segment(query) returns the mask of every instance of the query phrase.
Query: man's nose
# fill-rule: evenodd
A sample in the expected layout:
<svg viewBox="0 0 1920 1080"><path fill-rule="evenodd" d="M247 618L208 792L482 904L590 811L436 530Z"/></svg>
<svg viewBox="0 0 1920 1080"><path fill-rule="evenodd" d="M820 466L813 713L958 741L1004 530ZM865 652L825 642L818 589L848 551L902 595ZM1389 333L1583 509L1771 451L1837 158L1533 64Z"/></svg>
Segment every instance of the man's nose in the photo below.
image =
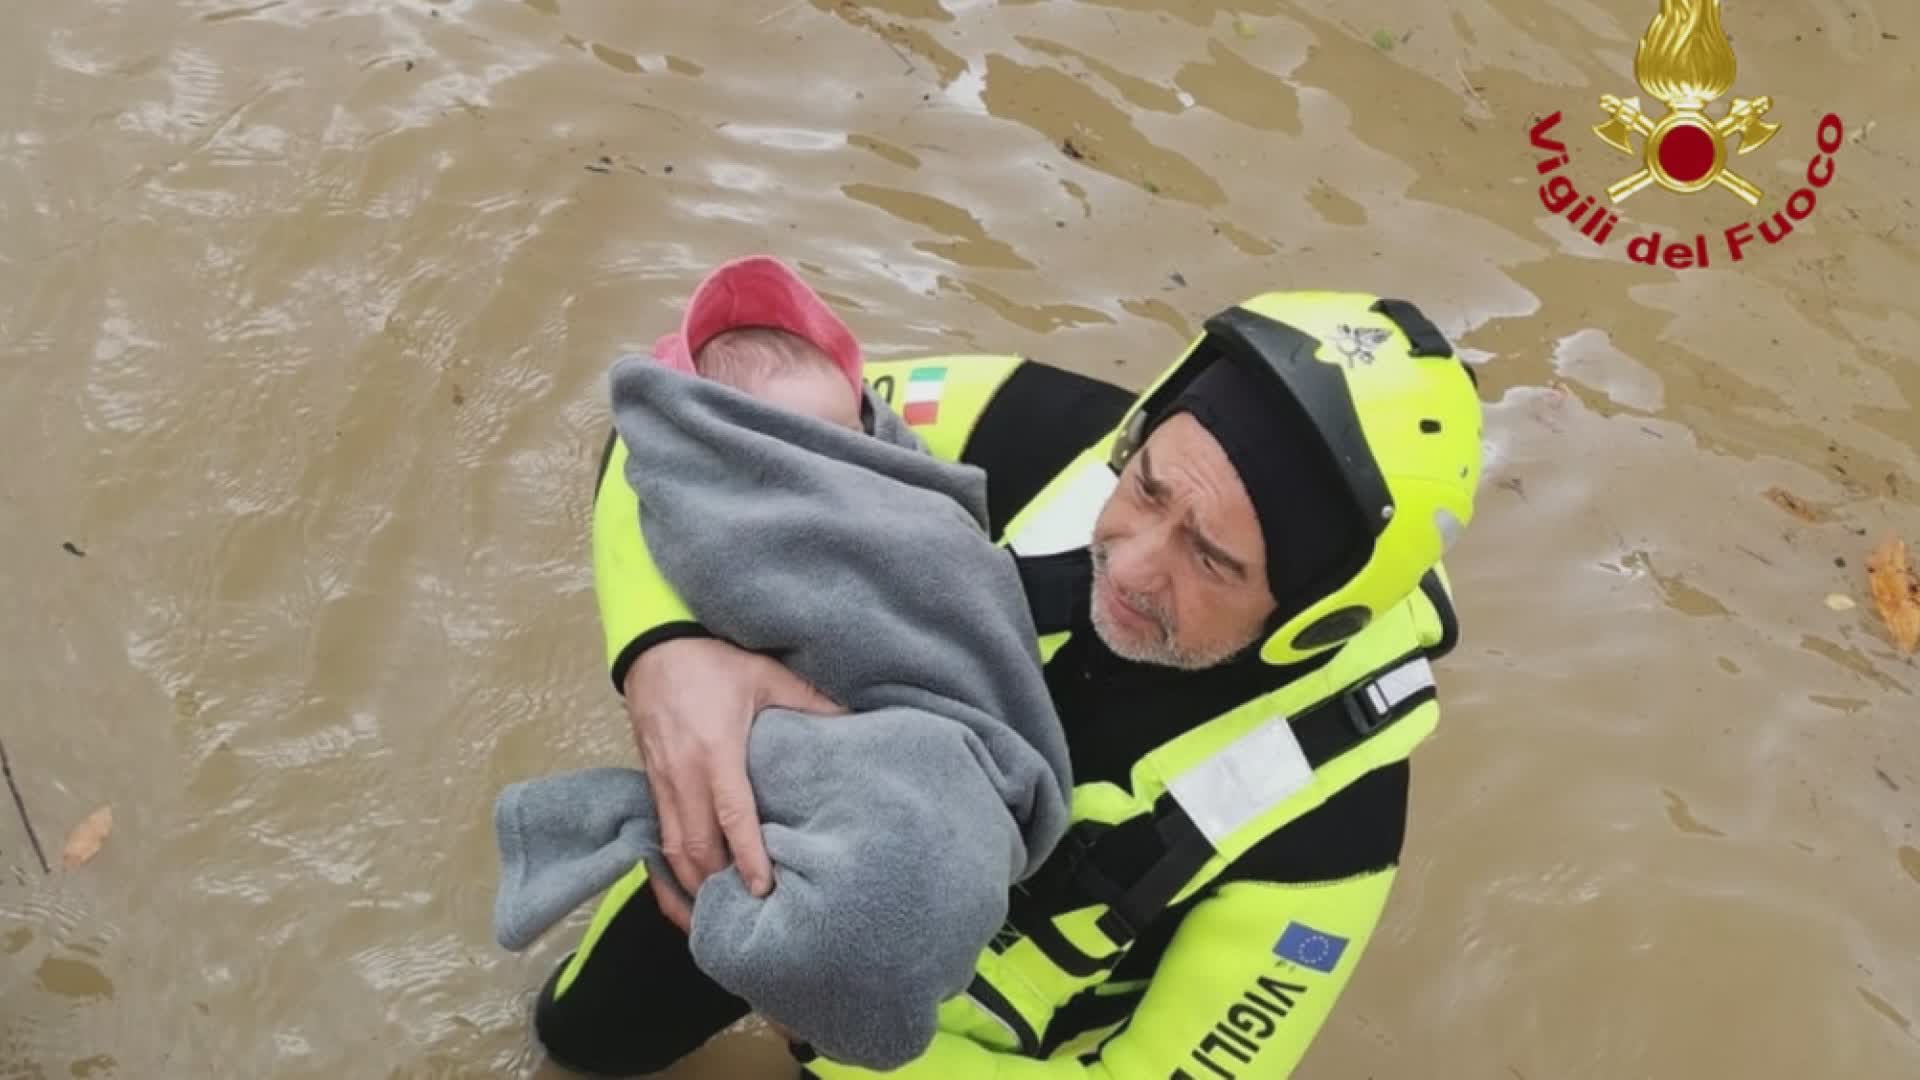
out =
<svg viewBox="0 0 1920 1080"><path fill-rule="evenodd" d="M1141 594L1157 593L1165 584L1165 542L1156 529L1139 533L1113 545L1109 558L1109 570L1114 583L1127 592Z"/></svg>

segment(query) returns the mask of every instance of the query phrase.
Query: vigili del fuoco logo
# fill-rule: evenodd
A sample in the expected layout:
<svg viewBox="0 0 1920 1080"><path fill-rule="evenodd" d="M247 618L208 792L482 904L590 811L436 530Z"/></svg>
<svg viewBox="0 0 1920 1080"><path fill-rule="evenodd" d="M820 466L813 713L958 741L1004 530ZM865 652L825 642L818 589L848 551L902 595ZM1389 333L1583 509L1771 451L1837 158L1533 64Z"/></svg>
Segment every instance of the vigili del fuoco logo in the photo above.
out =
<svg viewBox="0 0 1920 1080"><path fill-rule="evenodd" d="M1765 119L1774 106L1771 97L1735 97L1717 119L1709 110L1732 88L1738 65L1720 21L1720 0L1659 0L1659 9L1639 42L1632 73L1644 93L1665 106L1656 117L1642 107L1641 98L1603 94L1598 102L1605 120L1591 128L1600 143L1625 158L1622 174L1605 188L1605 204L1577 190L1565 167L1572 161L1567 145L1552 136L1563 117L1557 109L1530 128L1530 145L1550 156L1537 160L1537 172L1545 177L1537 192L1548 211L1564 216L1596 246L1607 247L1622 216L1613 209L1651 185L1680 196L1717 192L1763 210L1762 216L1727 227L1719 237L1666 238L1656 231L1626 239L1627 257L1636 262L1678 269L1709 267L1723 253L1729 262L1740 262L1757 240L1769 246L1781 244L1816 209L1817 193L1834 179L1834 157L1845 132L1839 116L1829 112L1819 119L1804 181L1767 215L1768 192L1733 168L1730 157L1745 158L1770 142L1783 126Z"/></svg>

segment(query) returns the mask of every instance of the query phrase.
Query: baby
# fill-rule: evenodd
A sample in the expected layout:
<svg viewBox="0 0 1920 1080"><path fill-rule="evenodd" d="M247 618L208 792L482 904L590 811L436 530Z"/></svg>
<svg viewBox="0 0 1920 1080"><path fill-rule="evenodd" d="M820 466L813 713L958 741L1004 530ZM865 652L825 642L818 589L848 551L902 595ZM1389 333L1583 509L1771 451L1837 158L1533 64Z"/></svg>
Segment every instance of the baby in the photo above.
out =
<svg viewBox="0 0 1920 1080"><path fill-rule="evenodd" d="M752 725L747 763L775 881L768 896L753 896L733 866L705 880L694 899L688 945L699 968L766 1018L840 1063L892 1070L921 1054L932 1039L939 1005L970 986L978 958L1005 920L1009 890L1036 870L1066 829L1072 784L1069 756L1037 657L1037 634L1014 561L989 538L984 472L941 459L864 384L858 342L828 306L779 261L757 256L720 266L694 291L677 332L659 338L650 357L617 361L610 378L613 421L628 455L622 471L638 502L642 537L659 573L705 632L775 658L849 711L838 718L765 708ZM657 817L643 772L602 767L510 784L495 805L502 874L494 915L497 939L515 951L639 864L661 873Z"/></svg>
<svg viewBox="0 0 1920 1080"><path fill-rule="evenodd" d="M863 365L857 340L836 314L782 262L766 256L750 256L721 265L705 278L690 297L678 330L657 339L652 359L670 368L725 384L774 405L857 431L862 431Z"/></svg>
<svg viewBox="0 0 1920 1080"><path fill-rule="evenodd" d="M778 406L856 431L862 431L859 393L849 394L845 374L824 351L796 333L776 328L753 326L720 332L700 347L692 362L699 375L735 388Z"/></svg>

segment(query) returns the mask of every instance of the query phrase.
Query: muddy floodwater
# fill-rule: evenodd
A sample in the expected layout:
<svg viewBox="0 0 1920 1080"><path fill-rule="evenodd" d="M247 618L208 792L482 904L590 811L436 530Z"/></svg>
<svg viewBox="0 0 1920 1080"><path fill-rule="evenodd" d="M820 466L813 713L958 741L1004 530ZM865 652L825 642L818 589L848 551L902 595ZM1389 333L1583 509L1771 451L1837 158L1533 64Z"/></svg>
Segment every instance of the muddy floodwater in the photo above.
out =
<svg viewBox="0 0 1920 1080"><path fill-rule="evenodd" d="M0 797L0 1078L550 1077L524 1026L530 991L575 938L586 913L520 956L492 943L490 801L505 781L635 755L601 657L587 541L592 474L605 432L603 374L618 351L650 344L706 267L757 250L790 259L844 312L871 355L1017 351L1138 388L1180 352L1208 313L1265 289L1341 287L1416 299L1480 369L1488 458L1477 518L1450 561L1466 636L1441 669L1442 729L1416 756L1412 832L1385 924L1300 1076L1506 1079L1920 1077L1920 664L1896 651L1867 598L1866 555L1888 535L1920 545L1920 135L1920 8L1903 0L1726 1L1739 98L1769 97L1770 140L1728 162L1764 199L1646 188L1618 204L1604 244L1549 207L1566 190L1598 200L1639 162L1598 138L1602 95L1640 96L1632 60L1657 0L885 2L640 3L611 0L14 0L0 42L0 739L53 872L44 875L10 796ZM675 1078L787 1077L784 1052L750 1026L715 1041ZM68 831L106 805L113 829L90 861L62 866Z"/></svg>

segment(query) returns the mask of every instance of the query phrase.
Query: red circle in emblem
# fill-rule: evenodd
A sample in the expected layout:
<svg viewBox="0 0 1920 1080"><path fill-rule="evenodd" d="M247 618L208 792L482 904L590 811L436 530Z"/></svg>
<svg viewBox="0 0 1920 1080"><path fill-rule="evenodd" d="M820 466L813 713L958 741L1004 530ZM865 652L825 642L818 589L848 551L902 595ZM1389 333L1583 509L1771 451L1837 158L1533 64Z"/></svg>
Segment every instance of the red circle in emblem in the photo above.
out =
<svg viewBox="0 0 1920 1080"><path fill-rule="evenodd" d="M1658 159L1661 167L1675 182L1690 183L1705 178L1713 168L1715 148L1712 136L1702 127L1692 124L1682 124L1669 129L1662 138L1658 150Z"/></svg>

